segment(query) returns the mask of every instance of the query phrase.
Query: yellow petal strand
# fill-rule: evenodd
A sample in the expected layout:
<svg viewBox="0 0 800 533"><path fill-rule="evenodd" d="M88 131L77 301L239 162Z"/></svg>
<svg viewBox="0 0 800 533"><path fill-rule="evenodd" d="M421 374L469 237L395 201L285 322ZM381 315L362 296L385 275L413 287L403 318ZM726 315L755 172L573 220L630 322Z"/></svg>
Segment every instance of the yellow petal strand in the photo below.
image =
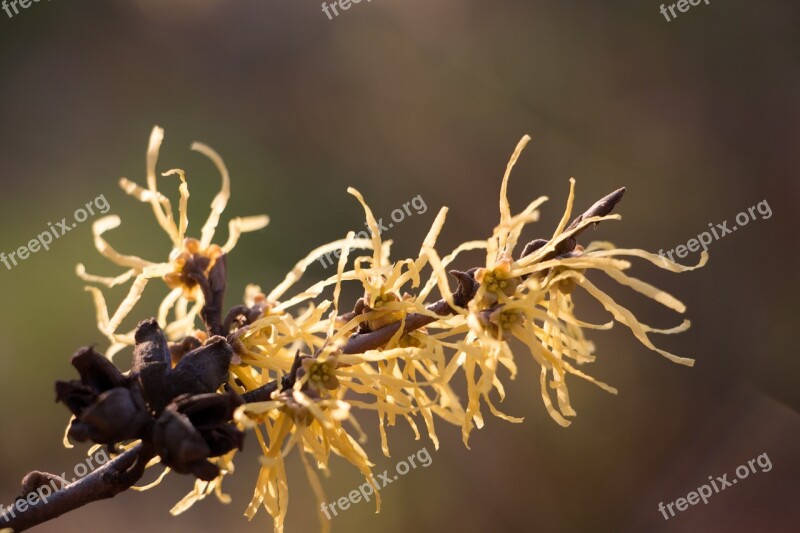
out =
<svg viewBox="0 0 800 533"><path fill-rule="evenodd" d="M335 251L340 250L346 241L346 239L341 239L319 247L311 251L306 257L299 261L291 271L286 275L284 280L267 296L268 301L278 301L285 293L290 288L301 278L308 267L316 261L328 254ZM374 241L365 239L354 239L350 247L364 249L371 249ZM335 284L336 276L330 281Z"/></svg>
<svg viewBox="0 0 800 533"><path fill-rule="evenodd" d="M161 483L166 476L171 470L169 467L165 467L161 474L151 483L147 485L143 486L136 486L130 487L136 491L145 491L155 487Z"/></svg>
<svg viewBox="0 0 800 533"><path fill-rule="evenodd" d="M685 305L674 297L664 291L653 286L643 281L630 277L618 270L614 269L604 269L605 273L620 284L628 286L638 292L679 313L684 313L686 309Z"/></svg>
<svg viewBox="0 0 800 533"><path fill-rule="evenodd" d="M229 221L229 235L228 239L222 248L222 252L229 253L235 247L241 234L260 230L267 226L270 220L267 215L259 215L248 217L237 217Z"/></svg>
<svg viewBox="0 0 800 533"><path fill-rule="evenodd" d="M351 245L354 239L355 233L351 230L346 236L342 251L340 255L337 267L337 281L334 290L333 299L334 311L334 316L338 316L339 312L339 299L341 292L341 286L342 278L350 250ZM334 326L333 321L330 327Z"/></svg>
<svg viewBox="0 0 800 533"><path fill-rule="evenodd" d="M268 492L270 468L264 465L262 465L256 484L253 497L245 512L245 516L250 520L252 520L257 512L259 507L264 501Z"/></svg>
<svg viewBox="0 0 800 533"><path fill-rule="evenodd" d="M382 265L382 254L380 234L377 222L372 212L359 191L352 187L348 187L347 192L355 197L361 204L364 209L369 229L372 235L371 235L373 254L373 266L378 267Z"/></svg>
<svg viewBox="0 0 800 533"><path fill-rule="evenodd" d="M74 414L70 419L66 427L63 438L63 443L64 447L70 449L75 447L69 440L69 430L71 427L73 420L75 420Z"/></svg>
<svg viewBox="0 0 800 533"><path fill-rule="evenodd" d="M638 249L611 249L613 250L595 251L591 255L595 257L635 256L644 259L661 268L677 273L694 270L702 267L707 263L709 256L707 251L701 252L701 257L699 262L693 266L684 266L669 260L667 257L651 253Z"/></svg>
<svg viewBox="0 0 800 533"><path fill-rule="evenodd" d="M179 215L178 238L178 242L183 242L188 225L188 206L189 192L184 170L179 169L173 169L162 173L162 176L166 177L172 175L178 175L181 181L179 188L180 197L179 204Z"/></svg>
<svg viewBox="0 0 800 533"><path fill-rule="evenodd" d="M600 388L612 394L617 395L618 391L616 388L594 378L586 374L572 366L571 364L566 361L561 361L562 365L568 372L577 376L589 382L594 384Z"/></svg>
<svg viewBox="0 0 800 533"><path fill-rule="evenodd" d="M127 194L144 203L150 203L154 199L162 204L168 211L170 206L169 199L157 191L155 193L146 188L142 187L133 181L123 177L121 177L118 183L121 189Z"/></svg>
<svg viewBox="0 0 800 533"><path fill-rule="evenodd" d="M162 301L159 307L158 315L158 322L162 327L162 328L166 326L169 312L183 293L183 287L177 287L170 292Z"/></svg>
<svg viewBox="0 0 800 533"><path fill-rule="evenodd" d="M508 183L511 172L519 157L522 151L531 139L529 135L526 134L520 139L508 163L501 183L500 200L500 206L501 224L508 223L511 218L511 211L507 196Z"/></svg>
<svg viewBox="0 0 800 533"><path fill-rule="evenodd" d="M228 170L222 159L216 151L204 144L199 142L194 142L191 147L192 150L199 152L209 158L217 168L220 174L221 180L221 186L219 191L212 201L209 216L201 231L201 248L206 248L211 244L216 228L219 222L220 217L226 206L230 196L230 180Z"/></svg>
<svg viewBox="0 0 800 533"><path fill-rule="evenodd" d="M276 465L276 481L278 492L278 514L275 520L275 533L283 533L284 529L285 518L288 510L289 497L288 488L288 482L285 469L285 462L281 458Z"/></svg>
<svg viewBox="0 0 800 533"><path fill-rule="evenodd" d="M558 375L558 381L553 383L553 386L556 390L557 399L560 411L566 416L575 417L577 413L570 404L568 389L564 380L564 375Z"/></svg>
<svg viewBox="0 0 800 533"><path fill-rule="evenodd" d="M130 312L138 301L142 294L146 285L150 279L157 277L161 277L172 270L172 266L168 264L161 264L145 268L144 272L137 277L131 286L128 294L125 298L109 321L107 333L110 334L116 331L122 321Z"/></svg>
<svg viewBox="0 0 800 533"><path fill-rule="evenodd" d="M177 247L181 244L178 238L178 231L173 219L168 199L165 206L161 199L167 200L158 191L157 182L156 165L160 149L164 136L164 130L156 125L151 132L147 153L147 181L148 189L151 194L149 199L155 216L159 224L165 231L172 241L174 246Z"/></svg>
<svg viewBox="0 0 800 533"><path fill-rule="evenodd" d="M691 320L685 319L682 323L677 326L670 328L655 328L642 324L644 330L649 333L668 334L675 334L684 332L688 330L691 325Z"/></svg>
<svg viewBox="0 0 800 533"><path fill-rule="evenodd" d="M110 321L106 302L102 292L97 287L88 286L84 288L86 291L91 293L94 303L96 311L96 318L98 329L105 334L108 335L109 328L108 326Z"/></svg>
<svg viewBox="0 0 800 533"><path fill-rule="evenodd" d="M195 482L194 488L183 498L170 509L170 514L174 516L178 516L190 508L197 502L202 499L206 487L208 483L198 479Z"/></svg>
<svg viewBox="0 0 800 533"><path fill-rule="evenodd" d="M437 281L439 290L442 296L453 309L460 313L466 313L466 310L455 304L452 293L450 289L444 267L435 249L428 247L424 247L424 253L430 263Z"/></svg>
<svg viewBox="0 0 800 533"><path fill-rule="evenodd" d="M118 227L121 223L121 219L116 215L108 215L95 221L92 226L95 246L99 253L117 265L141 270L153 264L136 256L124 255L119 253L109 245L102 236L105 232Z"/></svg>
<svg viewBox="0 0 800 533"><path fill-rule="evenodd" d="M570 185L569 193L566 206L565 211L553 235L553 239L563 232L572 217L572 213L574 201L575 183L575 179L571 177L569 181Z"/></svg>
<svg viewBox="0 0 800 533"><path fill-rule="evenodd" d="M427 258L424 253L424 248L433 248L446 220L446 216L448 212L448 207L442 207L437 215L426 236L420 249L419 256L415 263L415 267L417 272L423 269L427 261ZM414 285L416 287L419 282Z"/></svg>
<svg viewBox="0 0 800 533"><path fill-rule="evenodd" d="M488 394L483 397L489 408L491 413L495 416L509 422L514 423L520 423L524 422L524 417L514 417L506 414L497 409L491 400Z"/></svg>
<svg viewBox="0 0 800 533"><path fill-rule="evenodd" d="M563 417L553 405L547 389L547 368L542 365L540 376L540 381L541 395L546 409L555 422L563 427L567 427L572 423Z"/></svg>
<svg viewBox="0 0 800 533"><path fill-rule="evenodd" d="M615 318L618 321L629 327L636 338L644 345L674 362L688 366L693 366L695 361L690 358L680 357L655 347L649 339L645 330L640 323L630 311L616 303L612 298L584 278L577 283L582 287L608 310Z"/></svg>
<svg viewBox="0 0 800 533"><path fill-rule="evenodd" d="M108 277L92 275L87 273L83 264L80 263L76 265L76 275L82 280L91 283L95 283L106 286L108 288L123 284L127 282L137 273L136 269L130 269L116 277Z"/></svg>
<svg viewBox="0 0 800 533"><path fill-rule="evenodd" d="M538 221L539 217L538 207L549 199L546 196L542 196L529 204L520 214L513 216L507 226L499 226L495 232L502 232L505 237L505 242L503 249L505 254L511 255L526 224Z"/></svg>
<svg viewBox="0 0 800 533"><path fill-rule="evenodd" d="M328 533L331 529L331 521L323 514L322 509L325 503L325 496L323 488L318 475L310 465L305 452L301 450L300 457L309 481L315 496L316 502L316 509L321 529L321 533Z"/></svg>
<svg viewBox="0 0 800 533"><path fill-rule="evenodd" d="M401 337L404 335L406 320L406 316L407 315L403 314L400 325L387 344L385 345L387 349L391 349L397 347Z"/></svg>
<svg viewBox="0 0 800 533"><path fill-rule="evenodd" d="M443 269L451 263L463 252L467 251L480 249L485 250L487 246L486 241L469 241L460 245L448 255L441 259L441 265ZM438 279L436 273L434 272L418 295L418 300L423 301L428 297L432 289L436 286Z"/></svg>

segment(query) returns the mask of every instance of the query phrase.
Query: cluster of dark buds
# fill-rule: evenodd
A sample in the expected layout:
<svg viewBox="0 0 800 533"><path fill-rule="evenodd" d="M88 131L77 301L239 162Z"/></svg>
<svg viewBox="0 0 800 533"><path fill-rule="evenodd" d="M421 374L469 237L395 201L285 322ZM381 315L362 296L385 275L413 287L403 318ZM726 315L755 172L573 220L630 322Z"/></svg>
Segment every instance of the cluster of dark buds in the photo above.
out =
<svg viewBox="0 0 800 533"><path fill-rule="evenodd" d="M200 286L205 300L202 314L209 336L205 342L190 336L179 343L169 344L163 331L155 319L144 320L136 329L132 368L126 376L108 359L91 348L84 348L73 356L72 363L80 375L80 380L56 382L57 401L64 403L75 416L67 434L73 440L107 445L115 453L118 444L140 439L142 450L132 471L141 470L155 455L159 456L162 464L179 473L190 473L205 481L211 481L221 474L219 467L208 460L242 448L244 435L232 422L234 410L244 402L235 392L217 393L223 384L227 383L234 350L222 335L221 311L225 291L226 259L225 254L216 257L213 266L203 261L185 261L179 274Z"/></svg>
<svg viewBox="0 0 800 533"><path fill-rule="evenodd" d="M108 359L91 348L83 348L73 356L72 363L80 375L80 380L56 382L57 401L64 403L75 416L68 433L71 439L81 442L90 441L114 448L122 442L141 439L144 448L159 456L163 464L180 473L190 473L208 482L219 475L219 467L208 460L242 448L243 434L231 421L234 411L243 401L234 391L221 394L215 392L228 380L228 369L233 352L223 337L212 337L204 344L183 355L174 367L165 335L154 319L141 322L136 331L133 367L127 377Z"/></svg>

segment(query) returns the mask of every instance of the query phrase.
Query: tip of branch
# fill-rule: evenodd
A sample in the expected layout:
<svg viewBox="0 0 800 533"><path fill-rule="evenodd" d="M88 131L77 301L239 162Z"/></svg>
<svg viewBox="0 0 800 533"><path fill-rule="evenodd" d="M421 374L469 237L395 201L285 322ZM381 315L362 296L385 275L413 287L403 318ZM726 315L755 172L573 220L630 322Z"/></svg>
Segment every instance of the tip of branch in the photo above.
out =
<svg viewBox="0 0 800 533"><path fill-rule="evenodd" d="M616 205L621 201L626 191L625 186L618 189L599 200L584 214L584 218L587 218L591 216L604 216L611 212Z"/></svg>
<svg viewBox="0 0 800 533"><path fill-rule="evenodd" d="M607 198L609 198L613 197L613 201L615 205L617 203L621 200L624 195L626 191L626 187L621 187L607 196Z"/></svg>
<svg viewBox="0 0 800 533"><path fill-rule="evenodd" d="M567 229L573 229L584 219L592 217L608 215L613 209L622 199L626 191L626 187L622 187L607 195L596 202L585 212L574 220Z"/></svg>

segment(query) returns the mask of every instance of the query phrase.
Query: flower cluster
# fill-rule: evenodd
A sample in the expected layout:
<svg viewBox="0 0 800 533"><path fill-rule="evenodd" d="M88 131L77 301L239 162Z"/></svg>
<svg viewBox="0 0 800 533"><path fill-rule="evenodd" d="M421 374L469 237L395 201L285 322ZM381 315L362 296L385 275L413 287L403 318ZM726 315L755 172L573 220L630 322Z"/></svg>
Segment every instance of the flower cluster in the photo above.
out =
<svg viewBox="0 0 800 533"><path fill-rule="evenodd" d="M98 326L111 342L106 358L87 348L73 358L82 380L58 384L59 397L75 415L68 436L107 445L144 438L164 465L180 473L193 473L198 479L194 490L172 509L176 515L213 492L225 502L220 483L223 475L233 469L233 455L242 443L242 431L251 429L263 453L256 489L246 515L252 518L262 505L273 518L276 532L283 531L288 498L285 457L297 450L319 503L325 500L318 472L327 473L331 453L346 459L370 481L372 465L362 445L366 439L353 411L369 411L377 414L382 452L389 455L388 430L400 418L420 439L420 422L437 449L436 420L461 427L465 446L473 429L483 427L483 406L495 415L515 423L522 420L500 412L494 403L505 396L503 380L517 375L517 357L508 341L518 339L541 368L538 382L545 407L555 421L565 427L576 414L570 402L566 379L573 374L613 393L615 389L590 377L578 368L595 360L594 346L584 335L585 329L607 329L617 321L630 329L639 342L678 363L691 365L693 361L655 348L649 335L684 331L689 321L667 330L647 326L586 277L593 269L681 314L685 305L666 293L625 273L633 256L674 272L692 270L641 250L617 248L605 241L579 246L577 238L585 229L620 216L609 214L625 192L620 188L571 221L574 196L573 179L564 215L550 238L531 239L518 250L525 227L538 219L538 209L547 198L540 198L513 215L507 193L510 174L529 137L523 137L512 156L501 183L499 223L487 239L465 242L442 257L435 247L449 209L441 208L415 257L390 261L391 241L382 241L376 219L359 191L347 189L362 206L372 238L358 239L351 231L345 238L319 247L299 262L274 289L265 293L258 285L248 285L242 302L222 315L227 257L241 233L266 226L266 216L232 219L226 245L212 244L213 234L230 193L228 173L218 154L202 144L192 146L213 160L224 180L199 239L187 238L189 190L185 174L177 169L163 174L179 176L180 201L177 224L168 199L156 187L156 163L163 132L157 127L151 136L147 167L147 189L123 179L122 188L150 206L173 245L165 262L152 262L116 253L102 236L121 222L110 216L95 223L95 242L100 253L127 270L116 278L91 277L80 264L77 273L90 284L98 311ZM133 310L149 279L161 276L169 290L155 318L144 322L132 333L118 333L122 321ZM594 325L577 318L572 293L580 288L598 301L614 318L608 324ZM331 276L294 291L311 264L332 251L339 251L337 271ZM132 287L111 317L100 286L110 287L130 282ZM107 358L128 345L135 345L133 369L124 377ZM461 254L479 250L486 258L468 271L447 270ZM344 284L357 284L364 295L345 309L340 300ZM463 378L468 396L463 402L453 388ZM320 513L322 531L329 530L329 521Z"/></svg>

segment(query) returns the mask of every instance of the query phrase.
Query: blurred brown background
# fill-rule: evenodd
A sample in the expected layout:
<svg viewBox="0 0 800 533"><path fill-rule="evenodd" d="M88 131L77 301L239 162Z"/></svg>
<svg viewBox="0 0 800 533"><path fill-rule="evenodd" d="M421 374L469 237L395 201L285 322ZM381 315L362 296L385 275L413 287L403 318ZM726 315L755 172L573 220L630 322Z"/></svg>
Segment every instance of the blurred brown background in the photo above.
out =
<svg viewBox="0 0 800 533"><path fill-rule="evenodd" d="M676 276L639 263L632 272L685 300L693 327L687 334L656 339L660 347L698 359L694 369L674 365L640 345L624 327L592 334L600 357L588 372L621 389L616 398L574 378L570 392L579 417L565 430L550 420L539 398L537 368L520 349L520 378L510 385L504 411L527 419L517 426L490 417L465 451L457 429L440 425L441 451L400 425L391 432L394 458L382 458L372 417L362 417L372 436L367 448L379 472L426 445L434 457L430 467L413 471L385 490L382 513L362 502L333 520L334 531L438 532L443 531L797 531L800 427L796 333L798 319L797 238L792 219L800 194L797 176L800 139L800 9L796 2L734 0L698 6L666 23L656 2L381 0L359 4L330 21L315 2L182 0L38 2L11 19L0 11L0 251L10 252L101 193L124 223L108 237L119 250L160 259L169 248L146 207L127 198L115 184L120 175L143 181L147 138L154 123L167 129L159 170L182 167L189 173L195 231L219 182L212 165L187 149L197 139L221 152L233 176L233 198L226 216L269 213L273 221L265 231L245 236L230 259L230 304L250 281L270 288L311 248L362 227L361 209L344 190L349 184L360 189L380 217L421 194L429 209L390 230L397 258L415 252L441 204L452 208L438 249L488 235L497 220L497 195L506 160L523 133L534 137L510 181L515 209L542 194L550 196L534 238L549 235L561 215L571 175L577 178L577 210L623 184L629 191L619 209L625 220L602 226L590 236L648 250L670 249L765 199L775 213L713 243L707 268ZM60 472L83 460L84 447L65 451L60 443L68 412L53 403L53 380L74 376L67 359L81 345L105 342L94 327L93 304L72 272L78 260L97 273L118 273L94 253L88 221L9 272L0 264L0 328L0 502L11 503L23 474L34 468ZM99 502L44 526L38 531L271 531L271 522L263 510L251 524L243 517L258 471L254 438L226 484L235 501L226 507L211 498L175 519L167 511L192 486L189 478L172 476L156 489ZM764 452L774 465L668 521L657 510L658 501L670 502ZM296 456L291 459L288 533L316 530L315 503ZM648 323L669 327L679 319L623 288L612 293ZM351 468L336 460L326 487L329 500L342 496L362 482ZM582 317L603 322L608 317L590 304ZM137 311L154 310L159 285ZM308 275L309 282L329 273L316 266Z"/></svg>

